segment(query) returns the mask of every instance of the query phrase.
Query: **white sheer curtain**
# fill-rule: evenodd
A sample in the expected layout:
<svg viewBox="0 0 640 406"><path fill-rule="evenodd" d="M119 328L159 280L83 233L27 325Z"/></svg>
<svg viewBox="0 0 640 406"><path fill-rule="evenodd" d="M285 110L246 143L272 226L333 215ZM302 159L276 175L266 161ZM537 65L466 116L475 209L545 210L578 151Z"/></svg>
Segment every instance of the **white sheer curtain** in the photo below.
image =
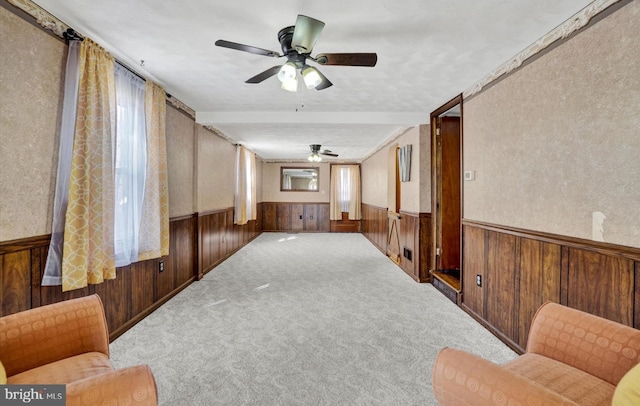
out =
<svg viewBox="0 0 640 406"><path fill-rule="evenodd" d="M339 167L339 176L340 188L338 191L338 200L340 208L342 212L348 212L350 203L351 195L350 171L350 167Z"/></svg>
<svg viewBox="0 0 640 406"><path fill-rule="evenodd" d="M238 144L236 154L236 180L234 210L234 223L240 225L246 224L250 220L255 220L257 212L256 191L256 167L255 154Z"/></svg>
<svg viewBox="0 0 640 406"><path fill-rule="evenodd" d="M120 65L115 64L115 73L117 115L115 153L115 212L114 235L116 267L126 266L138 260L138 238L139 234L146 173L146 139L145 116L145 81L141 79Z"/></svg>
<svg viewBox="0 0 640 406"><path fill-rule="evenodd" d="M58 160L51 239L44 273L41 284L45 286L56 286L62 284L61 268L65 221L68 200L69 180L71 169L71 165L75 127L78 92L80 41L70 41L66 65L65 80Z"/></svg>

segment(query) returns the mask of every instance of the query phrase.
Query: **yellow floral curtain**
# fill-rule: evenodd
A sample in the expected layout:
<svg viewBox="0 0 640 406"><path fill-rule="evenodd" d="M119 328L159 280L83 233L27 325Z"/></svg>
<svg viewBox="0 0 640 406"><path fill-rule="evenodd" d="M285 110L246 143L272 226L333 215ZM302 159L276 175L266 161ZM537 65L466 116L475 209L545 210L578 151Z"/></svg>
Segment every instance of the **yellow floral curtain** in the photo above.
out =
<svg viewBox="0 0 640 406"><path fill-rule="evenodd" d="M113 141L116 127L114 65L114 58L101 47L89 39L85 39L80 48L78 101L66 216L62 265L62 290L66 291L81 288L91 284L101 283L105 279L114 279L116 275L115 271L113 227L114 203Z"/></svg>
<svg viewBox="0 0 640 406"><path fill-rule="evenodd" d="M147 81L145 92L145 112L147 147L147 162L144 197L142 211L142 216L139 234L139 249L138 260L144 260L169 255L169 212L166 141L166 92L157 84Z"/></svg>

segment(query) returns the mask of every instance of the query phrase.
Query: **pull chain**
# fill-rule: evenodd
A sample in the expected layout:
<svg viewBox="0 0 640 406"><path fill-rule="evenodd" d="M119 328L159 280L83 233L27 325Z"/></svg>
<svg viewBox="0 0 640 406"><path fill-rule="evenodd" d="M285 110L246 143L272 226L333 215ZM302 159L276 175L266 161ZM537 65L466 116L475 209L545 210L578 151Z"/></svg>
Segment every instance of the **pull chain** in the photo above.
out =
<svg viewBox="0 0 640 406"><path fill-rule="evenodd" d="M300 109L304 108L304 90L305 86L300 86L301 90L301 102ZM294 110L297 112L300 110L297 108Z"/></svg>

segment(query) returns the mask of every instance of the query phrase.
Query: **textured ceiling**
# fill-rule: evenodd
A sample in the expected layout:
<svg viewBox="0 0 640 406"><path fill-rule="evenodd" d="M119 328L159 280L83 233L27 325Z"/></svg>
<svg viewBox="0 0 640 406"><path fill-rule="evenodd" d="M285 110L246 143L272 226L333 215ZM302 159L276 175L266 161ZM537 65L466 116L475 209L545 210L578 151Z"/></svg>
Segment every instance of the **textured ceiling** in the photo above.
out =
<svg viewBox="0 0 640 406"><path fill-rule="evenodd" d="M157 82L175 97L196 111L196 122L216 128L229 138L248 147L265 160L303 160L308 154L309 144L318 144L341 155L335 161L360 161L392 138L414 125L429 122L430 112L473 85L493 70L589 4L587 0L404 0L301 1L285 0L268 4L258 0L217 1L205 0L103 0L99 2L80 0L34 0L40 6L77 31L102 45L119 60L143 75ZM321 20L326 24L312 54L343 52L377 52L377 67L318 66L334 85L322 91L307 90L291 93L280 89L280 83L275 76L259 84L245 84L245 80L270 67L284 63L286 59L261 56L214 46L218 38L281 52L276 32L295 23L298 13Z"/></svg>

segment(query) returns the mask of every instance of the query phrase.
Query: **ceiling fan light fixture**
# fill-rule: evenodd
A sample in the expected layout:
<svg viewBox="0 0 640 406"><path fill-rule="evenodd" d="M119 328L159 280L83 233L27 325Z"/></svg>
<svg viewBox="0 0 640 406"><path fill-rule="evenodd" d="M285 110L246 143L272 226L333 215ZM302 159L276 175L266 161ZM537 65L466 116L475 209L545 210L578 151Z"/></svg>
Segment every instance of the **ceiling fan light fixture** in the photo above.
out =
<svg viewBox="0 0 640 406"><path fill-rule="evenodd" d="M322 83L322 78L316 68L306 65L300 70L307 88L311 89L316 87Z"/></svg>
<svg viewBox="0 0 640 406"><path fill-rule="evenodd" d="M322 160L318 153L314 152L313 152L309 155L308 160L308 161L313 162L321 162Z"/></svg>
<svg viewBox="0 0 640 406"><path fill-rule="evenodd" d="M283 89L292 92L296 92L297 90L298 85L298 81L297 77L293 77L282 82L281 87Z"/></svg>
<svg viewBox="0 0 640 406"><path fill-rule="evenodd" d="M287 62L281 67L278 73L278 78L284 85L284 83L295 79L297 83L297 72L295 64L292 62Z"/></svg>

